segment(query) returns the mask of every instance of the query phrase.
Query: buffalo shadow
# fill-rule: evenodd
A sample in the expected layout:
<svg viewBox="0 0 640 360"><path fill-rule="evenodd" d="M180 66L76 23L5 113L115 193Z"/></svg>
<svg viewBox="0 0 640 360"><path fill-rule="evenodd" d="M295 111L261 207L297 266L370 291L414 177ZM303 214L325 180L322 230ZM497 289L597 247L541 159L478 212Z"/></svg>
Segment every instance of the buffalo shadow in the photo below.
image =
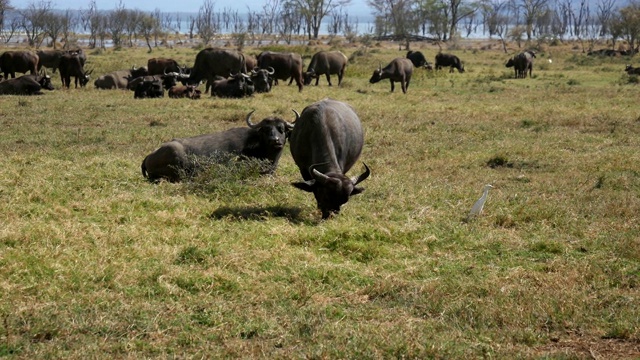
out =
<svg viewBox="0 0 640 360"><path fill-rule="evenodd" d="M225 218L231 218L238 221L247 220L251 220L266 221L271 218L284 218L291 222L296 224L305 223L314 223L314 221L308 218L302 217L302 208L298 207L280 206L255 206L233 207L225 206L217 209L208 216L214 220L219 220Z"/></svg>

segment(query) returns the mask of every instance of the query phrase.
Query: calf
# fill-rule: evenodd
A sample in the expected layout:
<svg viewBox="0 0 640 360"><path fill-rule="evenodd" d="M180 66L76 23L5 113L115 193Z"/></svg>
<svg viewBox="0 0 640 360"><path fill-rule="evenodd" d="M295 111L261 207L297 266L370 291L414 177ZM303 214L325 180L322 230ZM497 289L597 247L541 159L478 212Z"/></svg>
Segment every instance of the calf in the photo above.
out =
<svg viewBox="0 0 640 360"><path fill-rule="evenodd" d="M640 67L633 67L633 66L629 64L630 65L626 65L625 70L629 75L640 75Z"/></svg>
<svg viewBox="0 0 640 360"><path fill-rule="evenodd" d="M212 96L223 97L235 98L239 98L250 95L253 91L250 86L249 81L250 76L242 73L237 73L229 78L221 80L214 81L211 92L212 92Z"/></svg>
<svg viewBox="0 0 640 360"><path fill-rule="evenodd" d="M196 89L195 85L184 85L182 86L175 86L171 87L168 91L168 96L171 98L181 98L200 99L200 91Z"/></svg>
<svg viewBox="0 0 640 360"><path fill-rule="evenodd" d="M527 51L520 53L509 59L505 66L506 67L513 67L515 74L515 78L526 78L527 72L528 70L530 78L532 76L533 60L536 54L530 51Z"/></svg>
<svg viewBox="0 0 640 360"><path fill-rule="evenodd" d="M138 84L134 92L134 98L159 98L164 96L164 90L162 85L162 81L159 79L146 79Z"/></svg>

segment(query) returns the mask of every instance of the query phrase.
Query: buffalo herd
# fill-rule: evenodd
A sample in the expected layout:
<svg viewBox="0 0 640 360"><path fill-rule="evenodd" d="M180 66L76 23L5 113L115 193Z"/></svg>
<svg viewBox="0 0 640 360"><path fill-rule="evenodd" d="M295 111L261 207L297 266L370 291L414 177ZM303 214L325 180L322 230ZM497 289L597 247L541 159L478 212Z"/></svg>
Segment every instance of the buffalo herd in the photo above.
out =
<svg viewBox="0 0 640 360"><path fill-rule="evenodd" d="M337 214L350 197L361 193L363 189L359 184L370 176L371 170L363 162L364 172L351 178L345 174L358 162L364 143L364 133L358 114L349 104L328 98L307 106L290 122L278 117L267 117L255 124L251 120L253 110L245 117L246 127L239 127L216 133L184 138L177 138L162 144L143 159L141 166L142 175L151 182L165 181L178 182L199 170L199 157L218 158L222 155L263 160L269 164L269 174L275 171L287 140L289 140L291 155L303 179L292 183L296 188L313 194L323 220ZM193 67L182 66L174 59L154 58L148 60L147 65L100 75L94 82L96 89L128 89L134 92L134 98L163 98L165 90L171 98L199 99L202 92L196 88L202 83L206 83L205 92L217 97L238 98L269 92L281 80L295 81L300 92L314 80L317 87L321 76L325 75L328 86L332 86L331 75L337 75L341 87L349 59L341 51L322 51L315 53L304 72L302 55L296 53L264 51L255 57L246 55L239 51L215 48L207 48L198 52ZM54 88L45 70L59 71L63 88L70 88L72 76L76 86L85 87L93 70L85 70L86 54L80 49L70 50L6 51L0 55L0 72L4 73L4 81L0 81L0 95L36 95ZM433 66L420 51L409 51L406 56L393 59L384 68L381 62L368 81L372 84L388 78L393 93L396 81L400 83L403 93L407 93L415 68L438 70L448 67L450 73L457 69L462 74L465 70L463 62L453 54L437 53ZM535 52L528 49L508 59L505 66L514 68L515 78L531 77ZM640 75L640 69L628 65L625 70L630 75ZM16 78L15 72L26 74Z"/></svg>

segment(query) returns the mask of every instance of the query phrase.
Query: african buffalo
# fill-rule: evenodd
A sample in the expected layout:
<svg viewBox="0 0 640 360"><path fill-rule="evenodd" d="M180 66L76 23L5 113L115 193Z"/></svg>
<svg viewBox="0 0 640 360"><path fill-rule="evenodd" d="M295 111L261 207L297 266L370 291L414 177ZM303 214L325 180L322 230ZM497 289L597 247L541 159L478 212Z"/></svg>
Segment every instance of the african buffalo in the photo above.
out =
<svg viewBox="0 0 640 360"><path fill-rule="evenodd" d="M405 58L410 59L415 68L423 67L426 69L431 70L433 69L432 65L428 62L423 54L419 51L408 51Z"/></svg>
<svg viewBox="0 0 640 360"><path fill-rule="evenodd" d="M5 51L0 57L0 69L4 74L4 79L8 79L11 74L11 78L15 78L15 72L25 73L29 72L33 75L38 75L37 71L39 60L38 56L34 53L30 51Z"/></svg>
<svg viewBox="0 0 640 360"><path fill-rule="evenodd" d="M455 67L461 74L465 71L464 66L458 57L454 55L450 54L438 53L435 57L435 66L436 70L440 70L443 67L450 67L450 73L452 73Z"/></svg>
<svg viewBox="0 0 640 360"><path fill-rule="evenodd" d="M275 73L274 72L273 68L265 69L255 68L251 70L251 82L254 84L255 92L259 93L270 92L272 85L272 80L271 76Z"/></svg>
<svg viewBox="0 0 640 360"><path fill-rule="evenodd" d="M257 124L251 122L252 111L246 117L247 127L233 128L222 132L186 138L179 138L163 144L143 160L141 167L142 173L144 177L154 182L164 178L172 182L179 182L183 173L190 174L196 169L192 157L213 157L220 153L240 155L251 158L267 160L271 163L271 171L275 171L287 138L293 125L277 117L267 117Z"/></svg>
<svg viewBox="0 0 640 360"><path fill-rule="evenodd" d="M171 87L168 91L168 96L171 98L181 98L200 99L200 92L195 85L177 86L178 85Z"/></svg>
<svg viewBox="0 0 640 360"><path fill-rule="evenodd" d="M94 83L95 87L99 89L126 89L129 82L131 80L148 74L146 67L140 67L138 68L134 67L130 70L121 70L110 73L102 76L97 79Z"/></svg>
<svg viewBox="0 0 640 360"><path fill-rule="evenodd" d="M175 60L167 58L152 58L148 60L147 67L148 71L148 75L162 75L168 72L172 72L181 73L182 71L179 65Z"/></svg>
<svg viewBox="0 0 640 360"><path fill-rule="evenodd" d="M245 60L246 72L248 73L257 68L257 60L255 56L247 55L245 53Z"/></svg>
<svg viewBox="0 0 640 360"><path fill-rule="evenodd" d="M134 78L130 77L126 86L126 88L130 90L135 91L140 83L154 81L158 80L166 91L177 84L175 76L171 75L148 75L146 76L141 76Z"/></svg>
<svg viewBox="0 0 640 360"><path fill-rule="evenodd" d="M304 85L309 85L315 77L315 85L317 86L321 75L325 74L329 85L332 86L330 74L338 74L338 86L340 85L347 65L348 59L341 51L321 51L314 54L308 67L306 72L304 74Z"/></svg>
<svg viewBox="0 0 640 360"><path fill-rule="evenodd" d="M640 75L640 68L638 67L633 67L633 66L629 64L630 65L626 65L625 70L626 73L630 75Z"/></svg>
<svg viewBox="0 0 640 360"><path fill-rule="evenodd" d="M249 82L250 76L242 73L238 73L233 75L226 79L214 81L213 83L211 92L212 96L231 98L239 98L253 94L253 90L248 91Z"/></svg>
<svg viewBox="0 0 640 360"><path fill-rule="evenodd" d="M339 213L340 207L348 201L350 196L361 193L364 189L355 186L367 178L371 172L365 163L365 173L351 179L344 175L353 166L360 156L364 142L363 130L359 119L353 108L345 103L330 99L325 99L308 106L297 117L290 139L290 149L294 160L302 176L305 181L291 183L297 188L314 194L323 219L327 218L333 214Z"/></svg>
<svg viewBox="0 0 640 360"><path fill-rule="evenodd" d="M37 70L40 71L42 67L49 68L55 73L58 68L60 61L61 57L68 53L63 50L39 50L35 52L38 55L39 59Z"/></svg>
<svg viewBox="0 0 640 360"><path fill-rule="evenodd" d="M146 78L148 77L142 77L143 81L139 82L136 86L134 93L134 98L159 98L164 96L164 91L161 79L154 77Z"/></svg>
<svg viewBox="0 0 640 360"><path fill-rule="evenodd" d="M277 79L284 80L291 78L289 85L295 80L300 92L303 88L303 63L301 55L296 53L281 53L268 51L264 51L257 56L258 68L265 69L270 67L274 69L274 73L273 77L277 83Z"/></svg>
<svg viewBox="0 0 640 360"><path fill-rule="evenodd" d="M78 88L78 82L80 82L80 86L83 87L89 82L90 75L93 70L85 71L82 62L80 58L77 54L72 54L66 53L60 58L59 63L60 74L63 87L70 88L70 79L72 76L75 77L75 87Z"/></svg>
<svg viewBox="0 0 640 360"><path fill-rule="evenodd" d="M402 92L406 94L409 85L413 71L413 64L409 59L398 57L390 62L385 68L382 68L381 63L378 69L374 71L372 76L370 79L370 83L376 83L384 79L389 79L391 84L391 92L394 92L394 82L401 82Z"/></svg>
<svg viewBox="0 0 640 360"><path fill-rule="evenodd" d="M532 76L533 60L535 54L529 51L524 52L520 53L509 59L505 66L506 67L513 67L515 74L515 78L526 78L527 72L528 70L530 78Z"/></svg>
<svg viewBox="0 0 640 360"><path fill-rule="evenodd" d="M245 57L242 53L234 50L230 50L215 48L207 48L202 50L197 54L193 68L191 70L187 84L197 85L202 80L207 80L205 93L209 92L209 89L213 83L215 76L228 76L229 74L246 73Z"/></svg>
<svg viewBox="0 0 640 360"><path fill-rule="evenodd" d="M8 80L0 82L0 95L42 95L41 89L54 90L51 79L48 75L44 76L36 75L24 75L17 78L8 79Z"/></svg>

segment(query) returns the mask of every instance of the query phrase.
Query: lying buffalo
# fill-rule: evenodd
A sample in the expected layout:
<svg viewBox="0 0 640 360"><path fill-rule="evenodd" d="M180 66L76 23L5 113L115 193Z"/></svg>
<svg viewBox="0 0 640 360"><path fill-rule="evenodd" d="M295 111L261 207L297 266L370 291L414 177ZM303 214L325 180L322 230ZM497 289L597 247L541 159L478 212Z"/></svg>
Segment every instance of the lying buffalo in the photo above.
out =
<svg viewBox="0 0 640 360"><path fill-rule="evenodd" d="M179 138L163 144L143 160L141 167L143 176L151 181L157 181L164 178L172 182L177 182L181 180L181 173L191 173L195 170L194 157L213 157L220 153L233 154L269 161L272 166L272 171L275 171L288 135L293 127L293 125L277 117L266 118L256 125L251 122L252 111L246 117L247 127L233 128L222 132L186 138Z"/></svg>
<svg viewBox="0 0 640 360"><path fill-rule="evenodd" d="M360 156L364 142L363 130L359 118L351 106L345 103L330 99L325 99L306 107L297 118L290 139L290 148L292 156L302 176L305 181L292 183L297 188L314 194L323 219L327 218L333 214L339 213L340 207L348 201L350 196L360 193L364 190L356 185L367 178L371 172L365 163L365 173L351 179L344 175L353 166Z"/></svg>
<svg viewBox="0 0 640 360"><path fill-rule="evenodd" d="M8 79L8 80L0 82L0 95L42 95L41 89L54 90L50 76L32 75L24 75L17 78Z"/></svg>
<svg viewBox="0 0 640 360"><path fill-rule="evenodd" d="M370 83L376 83L384 79L389 79L391 84L391 92L393 92L395 87L394 82L400 82L403 93L407 92L413 72L413 64L409 59L403 58L397 58L393 60L384 68L380 65L378 69L374 71L372 76L370 79Z"/></svg>

